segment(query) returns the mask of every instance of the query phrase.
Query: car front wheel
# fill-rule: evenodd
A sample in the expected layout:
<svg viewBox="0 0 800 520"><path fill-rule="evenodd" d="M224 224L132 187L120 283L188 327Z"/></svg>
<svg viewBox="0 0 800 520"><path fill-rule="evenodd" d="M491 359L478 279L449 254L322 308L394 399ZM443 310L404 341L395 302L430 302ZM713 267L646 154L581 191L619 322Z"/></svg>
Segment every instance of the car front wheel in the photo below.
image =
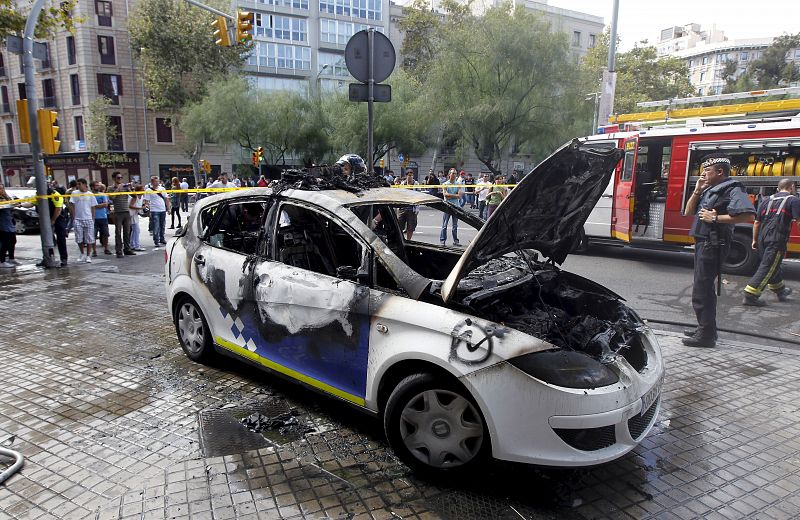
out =
<svg viewBox="0 0 800 520"><path fill-rule="evenodd" d="M195 362L206 363L213 359L214 353L210 331L205 318L198 305L192 299L184 298L176 307L174 319L177 334L182 348L187 356Z"/></svg>
<svg viewBox="0 0 800 520"><path fill-rule="evenodd" d="M455 475L465 473L484 462L489 449L488 433L482 416L477 406L465 390L455 383L449 383L429 373L419 373L407 377L400 381L388 399L384 416L384 427L388 441L399 458L414 470L434 476Z"/></svg>

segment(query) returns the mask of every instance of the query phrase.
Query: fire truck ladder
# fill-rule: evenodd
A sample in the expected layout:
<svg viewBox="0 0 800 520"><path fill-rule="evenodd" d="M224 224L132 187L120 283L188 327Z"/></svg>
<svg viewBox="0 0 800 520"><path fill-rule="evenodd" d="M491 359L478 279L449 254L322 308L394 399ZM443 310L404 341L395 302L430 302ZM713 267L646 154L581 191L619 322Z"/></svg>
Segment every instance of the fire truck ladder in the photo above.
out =
<svg viewBox="0 0 800 520"><path fill-rule="evenodd" d="M769 113L795 111L800 112L800 99L787 99L771 101L762 101L703 107L685 108L672 108L672 106L742 99L752 99L769 96L784 95L800 95L800 87L789 87L785 88L706 96L654 101L638 103L637 106L646 107L667 107L663 110L612 115L609 119L609 123L651 122L693 118L729 116L747 116L759 113Z"/></svg>

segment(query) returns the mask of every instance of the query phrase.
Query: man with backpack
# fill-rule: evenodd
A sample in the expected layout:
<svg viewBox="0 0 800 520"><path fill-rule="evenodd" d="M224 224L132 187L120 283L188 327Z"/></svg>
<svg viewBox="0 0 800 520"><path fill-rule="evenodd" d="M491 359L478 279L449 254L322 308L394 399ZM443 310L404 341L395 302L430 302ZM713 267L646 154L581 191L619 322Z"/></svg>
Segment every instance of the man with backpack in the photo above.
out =
<svg viewBox="0 0 800 520"><path fill-rule="evenodd" d="M787 301L792 289L785 286L782 274L781 264L787 248L792 222L800 218L800 200L796 195L796 186L793 180L785 178L778 183L778 192L762 201L758 209L753 227L752 249L758 249L762 259L757 270L744 289L743 305L760 307L767 304L759 298L766 287L775 293L779 301Z"/></svg>

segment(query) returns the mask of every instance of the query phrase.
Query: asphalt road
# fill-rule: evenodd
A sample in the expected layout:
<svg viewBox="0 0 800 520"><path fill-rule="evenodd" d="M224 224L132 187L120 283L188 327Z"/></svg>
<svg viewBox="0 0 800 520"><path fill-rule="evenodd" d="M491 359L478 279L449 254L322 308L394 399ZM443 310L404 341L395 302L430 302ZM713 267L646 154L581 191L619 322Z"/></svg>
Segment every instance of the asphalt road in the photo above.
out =
<svg viewBox="0 0 800 520"><path fill-rule="evenodd" d="M592 248L586 255L570 255L562 267L607 286L626 299L631 307L658 329L680 331L684 324L694 324L694 315L691 307L692 257L691 252L669 252L605 246ZM741 305L742 290L748 281L745 277L725 275L723 279L723 292L718 305L718 322L723 339L800 349L800 317L797 312L800 299L800 261L784 261L784 271L787 284L795 289L796 295L794 301L781 303L769 292L764 297L769 306L761 308L745 307ZM139 256L119 260L101 255L99 264L93 267L99 270L118 266L121 272L161 275L163 267L163 248L153 252L151 239L146 229L147 220L143 219L142 243L149 250ZM442 214L424 210L420 213L418 226L413 239L438 245ZM40 256L39 236L30 234L18 237L18 257L23 260L27 257L32 260ZM463 248L478 233L461 222L459 226L459 238ZM72 234L68 239L71 261L78 257ZM746 332L750 335L728 333L724 329ZM449 228L447 244L452 244ZM172 231L167 229L167 238L171 237ZM675 322L680 325L672 325L662 322ZM769 338L778 338L784 341L775 341ZM785 341L796 343L789 346ZM113 226L111 241L113 245Z"/></svg>

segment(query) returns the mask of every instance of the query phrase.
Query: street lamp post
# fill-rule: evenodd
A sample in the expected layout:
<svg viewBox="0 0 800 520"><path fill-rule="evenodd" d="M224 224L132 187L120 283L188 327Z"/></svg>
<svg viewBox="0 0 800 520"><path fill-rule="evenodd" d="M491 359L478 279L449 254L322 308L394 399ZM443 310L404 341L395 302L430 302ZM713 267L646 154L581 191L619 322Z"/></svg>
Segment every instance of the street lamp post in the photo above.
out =
<svg viewBox="0 0 800 520"><path fill-rule="evenodd" d="M330 67L329 64L323 64L316 76L314 84L315 91L318 99L321 98L321 87L320 83L321 81L320 77L323 72Z"/></svg>
<svg viewBox="0 0 800 520"><path fill-rule="evenodd" d="M141 55L144 53L145 49L143 46L140 51L141 78L143 102L143 115L144 133L147 161L147 180L152 176L151 153L149 139L147 107L147 98L145 88L145 62L141 59Z"/></svg>

